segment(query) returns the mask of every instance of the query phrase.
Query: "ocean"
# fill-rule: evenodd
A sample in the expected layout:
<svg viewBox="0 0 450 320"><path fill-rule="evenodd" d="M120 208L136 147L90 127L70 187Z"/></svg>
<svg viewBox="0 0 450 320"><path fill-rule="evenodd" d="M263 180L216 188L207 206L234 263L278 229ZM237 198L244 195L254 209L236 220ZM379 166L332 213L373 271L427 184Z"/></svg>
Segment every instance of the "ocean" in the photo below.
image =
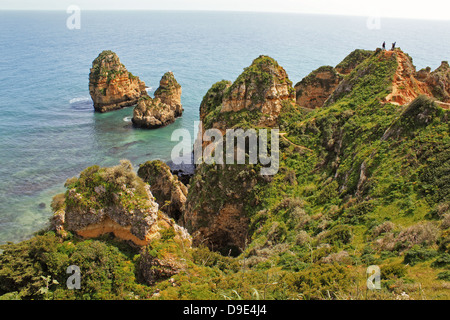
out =
<svg viewBox="0 0 450 320"><path fill-rule="evenodd" d="M52 196L64 191L64 181L87 167L96 164L103 166L117 165L120 159L129 159L135 167L148 160L158 159L169 160L172 148L179 142L171 140L172 131L182 128L194 133L194 121L198 121L200 101L212 84L223 79L233 80L257 57L262 54L271 56L283 66L294 84L313 70L323 65L335 65L356 48L373 50L385 41L389 48L392 41L412 56L418 69L428 66L434 69L450 57L450 21L433 21L380 18L379 25L367 24L369 17L353 17L314 15L262 13L164 11L80 11L80 29L69 30L65 23L70 15L64 11L0 11L0 244L27 239L35 232L45 227L52 214L50 206ZM161 76L171 70L182 87L183 116L167 127L154 130L134 129L130 123L133 107L104 114L94 113L88 89L88 76L92 62L103 49L115 51L126 68L146 82L150 95L158 87Z"/></svg>

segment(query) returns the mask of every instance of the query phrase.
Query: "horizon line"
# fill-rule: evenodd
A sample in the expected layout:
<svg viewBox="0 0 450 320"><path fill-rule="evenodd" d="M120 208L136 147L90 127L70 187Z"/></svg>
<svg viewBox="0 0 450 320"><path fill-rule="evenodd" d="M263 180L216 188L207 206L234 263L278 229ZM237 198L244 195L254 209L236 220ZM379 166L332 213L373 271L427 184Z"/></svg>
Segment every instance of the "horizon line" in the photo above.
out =
<svg viewBox="0 0 450 320"><path fill-rule="evenodd" d="M278 11L256 10L221 10L199 9L143 9L135 8L131 9L121 8L110 8L106 9L80 9L83 11L103 12L108 11L114 12L129 11L140 12L144 11L151 12L203 12L226 13L255 13L278 14L308 15L343 17L358 17L362 18L377 17L381 19L397 19L416 20L439 21L450 21L450 18L415 17L376 15L352 14L326 13L293 11ZM48 11L57 12L65 12L67 9L33 8L0 8L0 12L4 11L39 12L44 12Z"/></svg>

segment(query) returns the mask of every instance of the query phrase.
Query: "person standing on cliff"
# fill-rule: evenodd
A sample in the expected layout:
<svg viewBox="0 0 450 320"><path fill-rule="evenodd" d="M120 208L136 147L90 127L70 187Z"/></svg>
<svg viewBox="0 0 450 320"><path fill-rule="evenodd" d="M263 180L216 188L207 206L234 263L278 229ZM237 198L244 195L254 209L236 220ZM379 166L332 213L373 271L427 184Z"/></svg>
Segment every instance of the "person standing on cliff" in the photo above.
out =
<svg viewBox="0 0 450 320"><path fill-rule="evenodd" d="M382 45L382 50L386 50L386 44L384 41Z"/></svg>
<svg viewBox="0 0 450 320"><path fill-rule="evenodd" d="M394 51L395 50L396 42L395 42L391 44L393 45L392 46L391 51Z"/></svg>

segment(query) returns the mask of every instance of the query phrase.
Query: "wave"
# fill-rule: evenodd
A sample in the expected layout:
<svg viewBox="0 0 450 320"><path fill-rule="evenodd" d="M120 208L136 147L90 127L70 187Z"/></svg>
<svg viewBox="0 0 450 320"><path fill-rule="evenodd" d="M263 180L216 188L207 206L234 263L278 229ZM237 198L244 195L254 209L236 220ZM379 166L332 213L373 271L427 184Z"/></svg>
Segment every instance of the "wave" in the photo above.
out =
<svg viewBox="0 0 450 320"><path fill-rule="evenodd" d="M132 117L130 116L126 116L128 117L124 117L123 120L123 121L127 122L131 122Z"/></svg>
<svg viewBox="0 0 450 320"><path fill-rule="evenodd" d="M78 97L70 99L69 102L71 108L78 111L91 111L93 110L93 106L92 99L89 97L83 96L85 97Z"/></svg>
<svg viewBox="0 0 450 320"><path fill-rule="evenodd" d="M69 100L69 103L72 104L80 102L87 102L91 101L91 98L89 97L76 97L78 98L73 98Z"/></svg>

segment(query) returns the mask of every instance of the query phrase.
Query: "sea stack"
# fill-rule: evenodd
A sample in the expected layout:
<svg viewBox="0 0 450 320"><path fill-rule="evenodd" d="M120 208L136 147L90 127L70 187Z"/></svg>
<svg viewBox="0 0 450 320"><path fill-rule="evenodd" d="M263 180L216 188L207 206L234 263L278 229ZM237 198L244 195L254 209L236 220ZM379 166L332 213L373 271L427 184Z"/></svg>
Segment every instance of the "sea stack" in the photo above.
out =
<svg viewBox="0 0 450 320"><path fill-rule="evenodd" d="M134 110L132 120L133 124L137 127L152 129L165 126L174 122L176 118L181 116L183 112L181 101L181 95L182 91L181 86L176 80L172 72L165 73L160 81L160 85L155 92L155 97L144 96L140 98L137 105Z"/></svg>
<svg viewBox="0 0 450 320"><path fill-rule="evenodd" d="M93 61L89 76L89 91L94 104L95 111L100 112L108 112L137 104L140 97L147 96L146 87L145 83L128 71L124 65L120 61L116 53L109 50L105 50Z"/></svg>

